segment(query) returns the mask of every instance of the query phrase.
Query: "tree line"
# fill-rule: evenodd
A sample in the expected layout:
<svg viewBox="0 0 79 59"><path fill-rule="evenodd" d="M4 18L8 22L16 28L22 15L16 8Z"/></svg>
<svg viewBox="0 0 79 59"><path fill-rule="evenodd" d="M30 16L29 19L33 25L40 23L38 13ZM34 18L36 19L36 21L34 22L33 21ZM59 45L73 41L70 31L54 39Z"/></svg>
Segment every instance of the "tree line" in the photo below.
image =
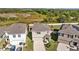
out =
<svg viewBox="0 0 79 59"><path fill-rule="evenodd" d="M26 13L30 12L33 13L37 13L37 15L40 14L42 16L46 16L41 18L43 18L43 21L40 22L51 23L58 23L71 22L79 22L79 10L77 9L53 9L39 8L35 9L31 8L9 8L11 9L7 8L2 8L1 10L0 8L0 13ZM0 21L4 21L7 20L6 18L2 17L0 17ZM14 19L18 20L20 18L16 19L18 18L9 18L8 20L16 20ZM33 17L32 16L32 18L33 18ZM29 19L29 18L28 17L28 19Z"/></svg>

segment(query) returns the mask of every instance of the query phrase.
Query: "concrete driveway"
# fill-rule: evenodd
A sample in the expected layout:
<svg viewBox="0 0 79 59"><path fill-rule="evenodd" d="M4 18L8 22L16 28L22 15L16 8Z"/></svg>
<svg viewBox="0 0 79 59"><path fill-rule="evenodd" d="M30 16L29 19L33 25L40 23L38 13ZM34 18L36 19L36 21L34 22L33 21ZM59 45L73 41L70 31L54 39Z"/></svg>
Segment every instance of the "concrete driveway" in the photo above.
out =
<svg viewBox="0 0 79 59"><path fill-rule="evenodd" d="M69 51L70 50L69 47L68 49L69 45L63 43L59 43L57 49L57 51Z"/></svg>
<svg viewBox="0 0 79 59"><path fill-rule="evenodd" d="M36 51L45 51L45 47L43 41L42 40L44 39L40 38L32 38L34 39L33 46L33 50Z"/></svg>

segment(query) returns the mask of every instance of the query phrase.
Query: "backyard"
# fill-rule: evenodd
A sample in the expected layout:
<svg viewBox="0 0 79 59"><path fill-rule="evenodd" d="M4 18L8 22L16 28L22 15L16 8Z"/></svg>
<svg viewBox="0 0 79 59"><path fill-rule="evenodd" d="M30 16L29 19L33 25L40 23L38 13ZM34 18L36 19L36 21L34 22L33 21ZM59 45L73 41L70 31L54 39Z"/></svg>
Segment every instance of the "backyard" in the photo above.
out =
<svg viewBox="0 0 79 59"><path fill-rule="evenodd" d="M57 29L58 31L60 29L61 25L52 25L54 26L50 26L51 30Z"/></svg>
<svg viewBox="0 0 79 59"><path fill-rule="evenodd" d="M57 33L61 26L59 25L55 25L50 27L52 31L53 30L55 33L52 32L51 35L51 40L49 40L49 43L47 47L45 45L46 51L56 51L57 49L58 42L57 44L58 36L58 34Z"/></svg>
<svg viewBox="0 0 79 59"><path fill-rule="evenodd" d="M56 51L57 49L57 44L58 46L57 41L53 41L52 38L49 43L51 45L49 47L45 47L46 49L46 51Z"/></svg>

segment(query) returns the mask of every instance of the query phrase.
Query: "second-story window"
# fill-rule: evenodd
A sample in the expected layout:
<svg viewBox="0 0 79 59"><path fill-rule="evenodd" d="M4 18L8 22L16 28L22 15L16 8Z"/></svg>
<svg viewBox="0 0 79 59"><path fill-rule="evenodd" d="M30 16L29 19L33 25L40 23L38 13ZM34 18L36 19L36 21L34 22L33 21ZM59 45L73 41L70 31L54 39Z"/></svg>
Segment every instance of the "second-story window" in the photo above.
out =
<svg viewBox="0 0 79 59"><path fill-rule="evenodd" d="M20 33L18 36L19 37L21 37Z"/></svg>
<svg viewBox="0 0 79 59"><path fill-rule="evenodd" d="M15 36L17 35L13 35L13 38L17 37Z"/></svg>
<svg viewBox="0 0 79 59"><path fill-rule="evenodd" d="M41 32L37 32L37 34L41 34Z"/></svg>
<svg viewBox="0 0 79 59"><path fill-rule="evenodd" d="M77 36L78 35L75 35L75 39Z"/></svg>
<svg viewBox="0 0 79 59"><path fill-rule="evenodd" d="M69 39L69 34L67 36Z"/></svg>
<svg viewBox="0 0 79 59"><path fill-rule="evenodd" d="M64 36L64 33L62 33L62 36Z"/></svg>
<svg viewBox="0 0 79 59"><path fill-rule="evenodd" d="M73 38L73 35L71 35L71 38Z"/></svg>

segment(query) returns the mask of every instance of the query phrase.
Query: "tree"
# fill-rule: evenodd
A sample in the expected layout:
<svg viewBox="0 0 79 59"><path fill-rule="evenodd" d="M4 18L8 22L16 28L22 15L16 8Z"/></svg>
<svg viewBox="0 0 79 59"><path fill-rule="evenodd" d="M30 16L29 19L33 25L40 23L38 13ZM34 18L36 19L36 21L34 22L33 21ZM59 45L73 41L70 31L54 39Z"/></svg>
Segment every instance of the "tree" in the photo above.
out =
<svg viewBox="0 0 79 59"><path fill-rule="evenodd" d="M53 33L52 31L51 35L51 39L54 39L52 40L57 41L58 37L58 33Z"/></svg>

